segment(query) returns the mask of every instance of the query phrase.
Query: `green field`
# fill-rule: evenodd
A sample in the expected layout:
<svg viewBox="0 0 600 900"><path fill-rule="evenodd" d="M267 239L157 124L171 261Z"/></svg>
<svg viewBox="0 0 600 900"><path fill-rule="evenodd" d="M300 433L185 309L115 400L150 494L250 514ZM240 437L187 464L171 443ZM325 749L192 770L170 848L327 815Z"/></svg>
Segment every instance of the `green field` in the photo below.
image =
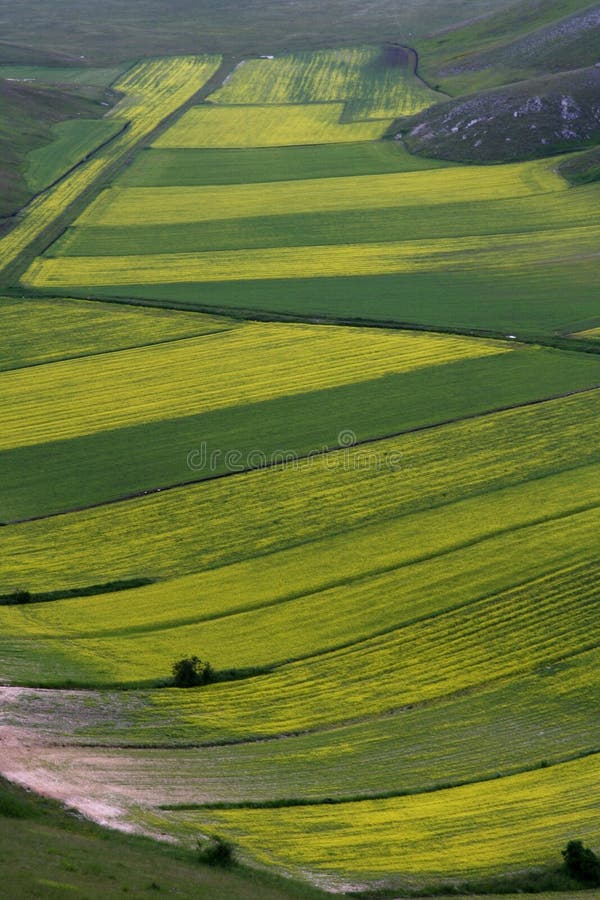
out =
<svg viewBox="0 0 600 900"><path fill-rule="evenodd" d="M169 342L130 354L108 354L63 366L60 372L41 367L13 382L20 410L27 409L32 431L28 433L18 418L12 448L8 448L10 424L4 412L5 444L0 456L5 476L1 518L8 520L56 512L152 489L267 465L288 454L298 458L339 446L349 428L356 442L424 428L440 422L480 415L486 411L527 403L539 397L557 395L598 385L600 378L596 359L580 355L521 349L496 354L490 345L487 354L470 358L458 344L456 359L435 358L435 347L443 351L447 338L373 334L373 348L365 355L359 336L338 350L349 354L354 365L335 371L327 367L316 382L302 338L313 338L317 355L336 343L322 343L312 329L288 326L289 339L280 348L295 364L295 369L276 368L275 348L266 340L253 345L245 339L237 352L231 342L241 330L225 332L218 340L210 333L220 325L208 319L209 345L203 339ZM236 353L236 379L243 394L232 405L221 395L210 401L204 386L207 378L219 377L225 390L230 381L210 372L210 350ZM80 434L57 425L53 418L53 390L68 398L85 377L88 386L79 403L60 404L65 423L79 422ZM400 354L413 347L430 357L405 370ZM268 378L277 374L276 387L266 384L257 392L260 369L271 356ZM263 327L263 335L283 336L276 325ZM101 401L109 382L113 404ZM132 319L149 319L148 313L124 313ZM382 368L382 355L391 350L390 364ZM177 378L169 382L168 371L177 370ZM6 378L7 405L12 391ZM155 395L152 405L147 401L148 391ZM312 365L322 367L318 355ZM146 420L135 417L142 409ZM246 371L240 371L246 354Z"/></svg>
<svg viewBox="0 0 600 900"><path fill-rule="evenodd" d="M95 120L78 119L60 123L54 128L55 138L51 143L29 153L26 174L26 180L31 190L36 193L42 190L57 180L82 160L121 131L124 126L117 121L105 119Z"/></svg>
<svg viewBox="0 0 600 900"><path fill-rule="evenodd" d="M154 150L142 156L139 182L134 168L123 182L104 192L49 251L31 267L24 280L37 288L81 293L95 283L98 296L140 298L199 308L253 310L270 313L485 329L527 335L547 334L599 318L596 301L597 186L570 188L546 161L491 167L461 167L367 175L363 144L350 144L339 157L327 157L323 148L276 151L282 161L290 151L292 166L307 166L302 178L284 181L275 166L271 182L254 181L269 164L267 151L251 151L247 183L238 183L240 175L224 176L227 157L211 156L205 176L187 176L185 166L201 165L203 156L194 156L184 165L185 153L201 154L209 151L171 151L179 156L153 160ZM349 166L354 154L358 175L337 176L335 168L327 169L326 159ZM377 163L390 162L397 149L384 143ZM577 290L568 304L563 300L575 277ZM182 186L176 185L178 170L183 170Z"/></svg>
<svg viewBox="0 0 600 900"><path fill-rule="evenodd" d="M237 184L373 174L382 174L445 167L448 163L411 156L399 143L384 141L353 144L333 144L302 147L214 150L159 150L151 147L139 154L119 179L119 184L128 187L145 187L192 186L214 184Z"/></svg>

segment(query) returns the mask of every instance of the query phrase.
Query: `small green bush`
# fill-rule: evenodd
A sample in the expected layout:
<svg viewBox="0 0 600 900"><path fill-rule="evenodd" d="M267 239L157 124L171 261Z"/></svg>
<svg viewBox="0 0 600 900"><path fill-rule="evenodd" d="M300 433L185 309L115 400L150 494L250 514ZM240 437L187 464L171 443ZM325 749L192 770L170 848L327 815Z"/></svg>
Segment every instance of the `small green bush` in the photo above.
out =
<svg viewBox="0 0 600 900"><path fill-rule="evenodd" d="M214 672L209 662L203 661L196 656L193 656L188 658L184 658L174 663L172 668L173 678L173 682L176 687L184 688L195 687L207 684L214 680Z"/></svg>
<svg viewBox="0 0 600 900"><path fill-rule="evenodd" d="M0 815L7 818L20 819L31 818L35 816L36 812L32 804L24 797L22 797L0 784Z"/></svg>
<svg viewBox="0 0 600 900"><path fill-rule="evenodd" d="M566 849L562 851L565 869L570 876L578 881L590 886L600 886L600 860L594 852L590 849L585 847L581 840L572 840L567 845Z"/></svg>
<svg viewBox="0 0 600 900"><path fill-rule="evenodd" d="M234 861L234 855L233 846L231 843L217 835L211 835L204 839L198 839L197 844L199 861L207 865L225 867L231 865Z"/></svg>

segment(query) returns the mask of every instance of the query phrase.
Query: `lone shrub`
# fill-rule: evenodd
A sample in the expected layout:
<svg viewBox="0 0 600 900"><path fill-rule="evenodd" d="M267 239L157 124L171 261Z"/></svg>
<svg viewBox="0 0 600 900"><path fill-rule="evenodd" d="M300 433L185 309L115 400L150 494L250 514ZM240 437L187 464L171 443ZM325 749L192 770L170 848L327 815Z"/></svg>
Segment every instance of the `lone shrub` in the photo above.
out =
<svg viewBox="0 0 600 900"><path fill-rule="evenodd" d="M600 860L594 852L590 849L585 847L581 840L572 840L567 845L566 849L562 851L566 871L573 878L587 885L594 886L600 886Z"/></svg>
<svg viewBox="0 0 600 900"><path fill-rule="evenodd" d="M212 835L204 839L198 839L197 844L199 861L207 865L225 867L231 865L234 861L233 845L229 842L217 835Z"/></svg>
<svg viewBox="0 0 600 900"><path fill-rule="evenodd" d="M182 688L186 688L204 685L214 680L214 672L209 662L202 661L196 655L188 658L184 658L174 663L172 669L174 686Z"/></svg>

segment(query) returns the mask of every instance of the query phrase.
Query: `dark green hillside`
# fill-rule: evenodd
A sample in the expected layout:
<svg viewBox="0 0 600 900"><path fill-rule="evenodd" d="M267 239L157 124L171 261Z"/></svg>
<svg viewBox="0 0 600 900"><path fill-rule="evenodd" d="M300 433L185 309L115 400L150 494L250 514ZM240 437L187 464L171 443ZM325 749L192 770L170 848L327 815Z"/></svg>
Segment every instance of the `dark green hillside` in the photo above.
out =
<svg viewBox="0 0 600 900"><path fill-rule="evenodd" d="M429 35L418 43L421 59L421 73L432 84L440 83L447 92L454 96L533 77L592 65L597 62L600 43L600 4L582 0L534 0L528 3L519 0L506 9L499 5L492 16L475 18L467 23Z"/></svg>
<svg viewBox="0 0 600 900"><path fill-rule="evenodd" d="M66 120L80 118L84 119L99 118L106 113L106 107L100 104L112 102L113 96L111 92L92 86L80 86L76 89L69 86L55 86L4 79L0 81L0 218L9 216L30 199L31 192L26 183L24 172L27 153L50 142L53 138L52 125Z"/></svg>
<svg viewBox="0 0 600 900"><path fill-rule="evenodd" d="M599 181L600 179L600 147L595 147L583 153L578 154L567 160L560 165L559 170L561 175L574 185L586 184Z"/></svg>
<svg viewBox="0 0 600 900"><path fill-rule="evenodd" d="M508 85L436 105L411 118L404 134L407 147L411 152L431 157L467 162L505 162L546 156L555 153L584 148L600 139L600 66L586 68Z"/></svg>

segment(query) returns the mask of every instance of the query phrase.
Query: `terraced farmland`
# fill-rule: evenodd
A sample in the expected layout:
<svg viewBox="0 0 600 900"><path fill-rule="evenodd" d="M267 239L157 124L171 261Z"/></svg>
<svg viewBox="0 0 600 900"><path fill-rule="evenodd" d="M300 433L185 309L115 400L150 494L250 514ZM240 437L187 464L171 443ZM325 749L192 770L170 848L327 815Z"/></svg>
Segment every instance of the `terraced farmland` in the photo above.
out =
<svg viewBox="0 0 600 900"><path fill-rule="evenodd" d="M392 120L436 101L437 95L415 76L415 54L389 44L244 61L208 100L174 115L219 68L217 56L141 62L122 76L115 121L131 121L119 137L40 200L62 210L125 152L131 156L161 122L164 129L33 262L24 255L20 290L37 291L37 299L7 297L0 306L10 344L1 378L0 457L3 474L0 597L0 700L14 751L0 770L32 787L45 778L50 793L79 807L98 803L110 821L190 841L213 830L233 840L243 860L274 867L332 889L383 888L401 892L525 870L554 870L566 841L577 837L598 848L598 585L600 364L594 347L600 226L597 184L570 187L551 159L496 166L453 166L411 157L399 142L378 141ZM185 691L172 686L172 663L194 654L213 664L213 682ZM49 219L30 210L22 228L5 237L9 262ZM101 299L149 304L139 309Z"/></svg>
<svg viewBox="0 0 600 900"><path fill-rule="evenodd" d="M124 153L134 148L137 142L151 131L195 94L218 68L220 61L218 57L184 57L176 59L145 61L134 66L113 84L114 89L125 94L125 99L111 111L112 116L128 126L118 139L112 142L99 154L81 164L67 177L39 196L26 207L19 222L10 233L0 240L0 251L3 269L9 265L86 190Z"/></svg>

